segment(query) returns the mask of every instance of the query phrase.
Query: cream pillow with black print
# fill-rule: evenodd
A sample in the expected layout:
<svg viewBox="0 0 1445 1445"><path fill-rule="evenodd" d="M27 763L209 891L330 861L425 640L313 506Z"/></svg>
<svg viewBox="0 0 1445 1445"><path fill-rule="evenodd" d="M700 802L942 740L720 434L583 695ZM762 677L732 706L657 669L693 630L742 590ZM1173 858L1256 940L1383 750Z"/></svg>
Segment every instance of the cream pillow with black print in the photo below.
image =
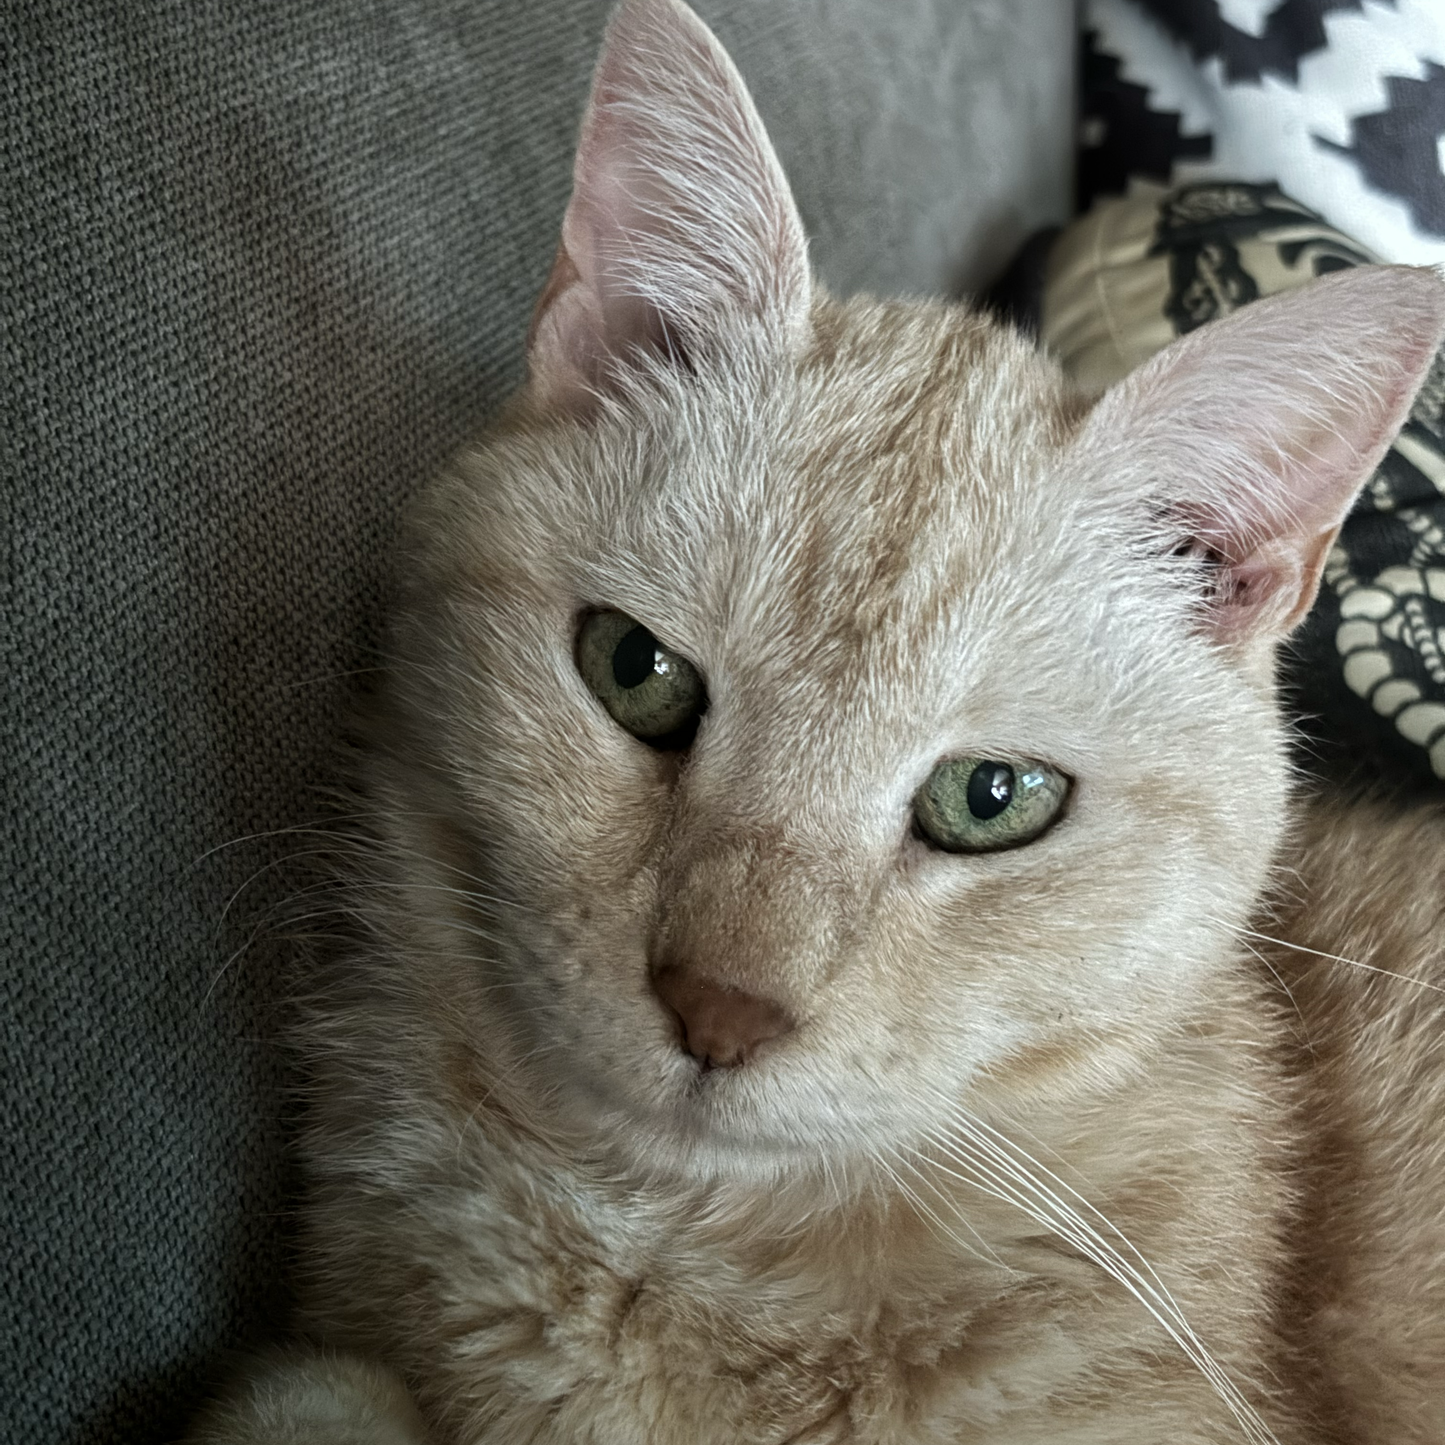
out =
<svg viewBox="0 0 1445 1445"><path fill-rule="evenodd" d="M1284 679L1304 731L1302 762L1400 786L1407 793L1445 788L1445 357L1441 352L1404 428L1347 520L1329 559L1319 601L1284 659ZM1224 182L1191 185L1169 190L1138 187L1128 198L1103 202L1063 232L1048 256L1039 320L1041 341L1089 391L1100 392L1180 334L1263 296L1292 288L1332 270L1378 259L1274 186Z"/></svg>

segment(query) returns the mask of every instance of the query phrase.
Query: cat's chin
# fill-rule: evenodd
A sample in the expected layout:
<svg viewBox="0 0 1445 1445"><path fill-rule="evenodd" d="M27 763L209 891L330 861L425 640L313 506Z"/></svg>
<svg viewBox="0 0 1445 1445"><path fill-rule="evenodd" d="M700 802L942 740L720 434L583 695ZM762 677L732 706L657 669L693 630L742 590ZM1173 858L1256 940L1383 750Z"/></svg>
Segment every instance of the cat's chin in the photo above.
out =
<svg viewBox="0 0 1445 1445"><path fill-rule="evenodd" d="M638 1129L636 1120L618 1117L606 1150L613 1162L634 1178L645 1180L666 1180L707 1189L751 1191L762 1190L774 1195L794 1184L801 1190L800 1198L810 1210L818 1206L817 1180L828 1177L834 1186L861 1172L868 1159L867 1150L839 1150L836 1141L824 1147L802 1133L741 1123L720 1125L699 1119L663 1121Z"/></svg>
<svg viewBox="0 0 1445 1445"><path fill-rule="evenodd" d="M816 1205L816 1180L821 1177L842 1188L846 1180L872 1177L890 1139L897 1140L904 1121L841 1113L826 1102L828 1092L776 1068L700 1070L689 1060L678 1059L659 1086L641 1098L631 1088L586 1087L574 1100L569 1130L588 1152L604 1155L612 1165L633 1176L667 1177L699 1184L775 1189L810 1180Z"/></svg>

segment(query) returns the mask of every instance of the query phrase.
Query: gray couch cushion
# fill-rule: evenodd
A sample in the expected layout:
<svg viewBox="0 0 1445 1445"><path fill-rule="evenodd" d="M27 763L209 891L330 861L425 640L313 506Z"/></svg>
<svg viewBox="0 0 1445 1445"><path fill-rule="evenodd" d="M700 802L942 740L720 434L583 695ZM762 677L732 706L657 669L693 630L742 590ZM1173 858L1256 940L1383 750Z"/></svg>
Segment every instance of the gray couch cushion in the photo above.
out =
<svg viewBox="0 0 1445 1445"><path fill-rule="evenodd" d="M7 548L0 585L3 680L4 1096L0 1164L6 1198L1 1438L32 1443L159 1440L178 1430L219 1350L281 1331L288 1186L277 1006L301 965L298 949L271 927L308 836L284 831L318 815L354 672L372 658L397 508L514 384L530 304L548 266L567 189L572 138L606 9L605 0L51 0L14 0L7 11L4 280L8 315L3 381ZM979 280L1033 225L1062 217L1068 203L1071 22L1069 0L706 0L700 5L748 74L796 186L823 273L840 288L929 291Z"/></svg>

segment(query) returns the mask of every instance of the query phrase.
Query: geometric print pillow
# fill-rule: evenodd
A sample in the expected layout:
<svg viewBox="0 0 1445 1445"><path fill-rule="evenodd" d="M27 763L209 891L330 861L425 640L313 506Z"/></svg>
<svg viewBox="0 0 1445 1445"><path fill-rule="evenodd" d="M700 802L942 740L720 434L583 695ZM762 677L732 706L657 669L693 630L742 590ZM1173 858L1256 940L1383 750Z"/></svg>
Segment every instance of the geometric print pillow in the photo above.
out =
<svg viewBox="0 0 1445 1445"><path fill-rule="evenodd" d="M1282 681L1303 735L1300 762L1410 794L1445 792L1445 357L1438 355L1404 428L1360 496L1327 560L1318 602L1282 657ZM1039 307L1039 339L1087 391L1099 393L1177 336L1267 294L1298 286L1326 272L1377 260L1362 246L1274 185L1213 181L1168 189L1135 182L1128 198L1103 202L1064 231L1048 252Z"/></svg>
<svg viewBox="0 0 1445 1445"><path fill-rule="evenodd" d="M1085 0L1079 207L1084 212L1098 196L1127 194L1135 178L1166 186L1213 179L1272 183L1384 260L1419 265L1445 261L1445 0Z"/></svg>

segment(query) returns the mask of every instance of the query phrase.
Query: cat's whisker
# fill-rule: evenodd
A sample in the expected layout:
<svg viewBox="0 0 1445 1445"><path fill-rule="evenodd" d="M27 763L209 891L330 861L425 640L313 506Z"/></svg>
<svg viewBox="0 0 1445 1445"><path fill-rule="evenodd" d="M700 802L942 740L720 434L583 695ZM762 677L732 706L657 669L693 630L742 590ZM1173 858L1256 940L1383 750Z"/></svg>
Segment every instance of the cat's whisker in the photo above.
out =
<svg viewBox="0 0 1445 1445"><path fill-rule="evenodd" d="M500 1074L516 1072L532 1055L539 1051L534 1049L531 1053L515 1060L503 1060L499 1070L495 1058L488 1061L496 1073L479 1096L474 1106L458 1126L455 1160L459 1165L462 1160L467 1133L477 1125L478 1118L492 1101L503 1081ZM542 1126L539 1119L534 1117L528 1121L535 1132L542 1132ZM551 1097L554 1091L549 1086L541 1091L541 1098Z"/></svg>
<svg viewBox="0 0 1445 1445"><path fill-rule="evenodd" d="M330 856L331 849L304 849L272 860L255 869L232 893L220 913L217 922L218 931L223 928L234 906L253 885L268 874L305 858Z"/></svg>
<svg viewBox="0 0 1445 1445"><path fill-rule="evenodd" d="M920 1171L895 1150L893 1154L898 1166L891 1165L880 1151L871 1155L898 1193L947 1240L977 1257L977 1252L968 1243L958 1236L917 1191L904 1180L897 1168L907 1168L917 1176Z"/></svg>
<svg viewBox="0 0 1445 1445"><path fill-rule="evenodd" d="M379 663L370 667L351 669L312 676L274 684L270 690L279 693L289 692L333 682L371 675L383 675L387 669L387 664Z"/></svg>
<svg viewBox="0 0 1445 1445"><path fill-rule="evenodd" d="M384 889L395 891L433 892L450 894L480 908L488 906L511 907L507 900L492 894L485 894L444 884L405 879L377 882L367 885L373 889Z"/></svg>
<svg viewBox="0 0 1445 1445"><path fill-rule="evenodd" d="M370 925L369 899L381 891L434 891L450 893L478 910L501 908L518 911L521 906L495 893L403 878L385 879L363 875L360 881L341 885L329 878L290 891L286 897L272 902L252 925L243 943L228 955L211 980L204 1001L208 1002L224 974L261 938L283 924L296 924L328 916L347 917L365 933ZM223 927L248 889L269 873L303 861L354 854L362 860L377 856L377 844L332 824L407 816L437 816L420 810L404 815L392 810L355 811L320 823L301 824L238 837L208 850L195 860L194 867L222 850L243 844L281 837L322 839L325 846L299 849L269 861L254 870L231 894L218 917L218 928ZM482 885L483 879L448 861L415 855L422 862L443 868L466 881ZM335 900L330 907L299 914L294 908L298 900L327 895ZM492 943L495 936L474 928L474 935ZM348 892L359 901L353 906L344 901Z"/></svg>
<svg viewBox="0 0 1445 1445"><path fill-rule="evenodd" d="M923 1184L927 1185L938 1198L953 1209L959 1222L978 1242L979 1248L975 1248L948 1226L934 1210L894 1170L888 1170L893 1182L906 1199L936 1227L950 1241L974 1257L1007 1270L1011 1273L1017 1273L1001 1259L997 1253L967 1219L957 1201L943 1191L919 1166L895 1149L891 1152L901 1166L906 1168ZM931 1160L913 1150L916 1157L931 1164ZM881 1155L875 1155L881 1165L887 1168L886 1162Z"/></svg>
<svg viewBox="0 0 1445 1445"><path fill-rule="evenodd" d="M195 857L189 866L195 868L217 854L248 844L287 836L322 836L342 848L357 841L342 829L326 826L330 822L343 823L351 821L364 821L386 816L382 811L369 811L347 815L338 815L335 819L317 820L239 835L212 846Z"/></svg>
<svg viewBox="0 0 1445 1445"><path fill-rule="evenodd" d="M1120 1277L1119 1264L1111 1258L1099 1259L1097 1250L1089 1247L1091 1242L1088 1229L1078 1227L1066 1217L1043 1213L1044 1208L1029 1191L1020 1188L1005 1175L1001 1174L986 1161L969 1158L955 1151L946 1139L931 1134L931 1141L967 1172L961 1174L936 1160L931 1161L933 1166L946 1176L968 1184L994 1199L1016 1208L1091 1258L1113 1276Z"/></svg>
<svg viewBox="0 0 1445 1445"><path fill-rule="evenodd" d="M341 850L369 854L377 848L378 840L348 830L344 825L420 819L444 820L444 815L432 809L399 809L389 806L378 808L354 808L305 820L294 824L242 834L213 845L197 855L190 866L195 867L218 853L251 843L287 836L314 836L324 838ZM449 868L455 866L438 859L427 860ZM341 791L348 805L353 801Z"/></svg>
<svg viewBox="0 0 1445 1445"><path fill-rule="evenodd" d="M1106 1217L1067 1184L987 1124L959 1110L953 1120L960 1137L935 1133L928 1136L967 1172L959 1178L1012 1205L1080 1250L1139 1301L1209 1380L1250 1440L1273 1445L1273 1434L1193 1331L1179 1306L1145 1258ZM1034 1168L1075 1198L1110 1230L1139 1264L1126 1257L1064 1199L1033 1173Z"/></svg>
<svg viewBox="0 0 1445 1445"><path fill-rule="evenodd" d="M1445 994L1445 988L1430 981L1409 976L1360 960L1319 950L1278 938L1253 929L1239 928L1238 932L1242 935L1299 953L1346 965L1434 992Z"/></svg>
<svg viewBox="0 0 1445 1445"><path fill-rule="evenodd" d="M416 862L423 867L438 867L466 881L475 883L483 887L490 887L487 881L454 863L412 850L397 849L396 853L399 859ZM529 913L535 911L517 900L490 893L480 894L472 893L470 896L514 912Z"/></svg>
<svg viewBox="0 0 1445 1445"><path fill-rule="evenodd" d="M1176 1308L1170 1308L1138 1273L1087 1226L1078 1231L1002 1182L992 1171L974 1165L960 1179L992 1197L1017 1207L1028 1217L1076 1248L1131 1294L1164 1329L1214 1387L1251 1439L1272 1442L1274 1438L1259 1421L1263 1436L1251 1432L1251 1408L1196 1337Z"/></svg>
<svg viewBox="0 0 1445 1445"><path fill-rule="evenodd" d="M380 889L403 890L413 888L424 891L435 887L474 899L461 890L446 889L444 885L375 882L343 891L324 881L295 891L269 906L252 925L245 939L224 961L213 977L202 1000L202 1006L207 1005L226 972L263 936L282 936L280 929L327 918L345 918L364 932L371 927L371 914L365 896ZM502 940L499 934L452 917L438 916L428 919L430 923L453 929L493 946ZM320 897L331 900L323 907L299 911L296 906L299 900ZM363 901L353 905L346 901L346 891L356 892ZM309 931L295 936L316 939L315 931ZM261 870L242 886L242 891L253 882ZM422 952L413 946L410 952L416 957ZM452 956L436 951L437 958ZM499 902L503 900L488 898L486 902Z"/></svg>
<svg viewBox="0 0 1445 1445"><path fill-rule="evenodd" d="M1288 999L1299 1020L1301 1028L1301 1037L1312 1055L1315 1053L1314 1043L1309 1034L1309 1025L1306 1017L1287 982L1266 955L1245 940L1241 940L1246 950L1268 970Z"/></svg>
<svg viewBox="0 0 1445 1445"><path fill-rule="evenodd" d="M367 881L364 886L357 886L352 889L361 898L383 892L426 895L438 893L447 894L460 899L479 914L486 916L489 909L495 907L505 908L509 906L505 900L494 895L486 895L444 884L425 882L409 879L378 879ZM329 891L331 886L324 883L321 887ZM335 889L339 896L341 890Z"/></svg>
<svg viewBox="0 0 1445 1445"><path fill-rule="evenodd" d="M954 1124L991 1157L1007 1164L1027 1185L1044 1193L1076 1219L1081 1227L1091 1228L1064 1199L1044 1183L1044 1178L1056 1185L1099 1221L1147 1272L1154 1284L1167 1295L1168 1291L1141 1252L1136 1249L1117 1226L1083 1195L1006 1136L975 1116L960 1109L955 1113ZM951 1135L941 1142L956 1142Z"/></svg>
<svg viewBox="0 0 1445 1445"><path fill-rule="evenodd" d="M203 1012L208 1008L213 997L222 980L239 959L245 955L260 937L264 936L266 929L264 920L252 929L243 942L228 955L213 975L198 1006L198 1011Z"/></svg>

